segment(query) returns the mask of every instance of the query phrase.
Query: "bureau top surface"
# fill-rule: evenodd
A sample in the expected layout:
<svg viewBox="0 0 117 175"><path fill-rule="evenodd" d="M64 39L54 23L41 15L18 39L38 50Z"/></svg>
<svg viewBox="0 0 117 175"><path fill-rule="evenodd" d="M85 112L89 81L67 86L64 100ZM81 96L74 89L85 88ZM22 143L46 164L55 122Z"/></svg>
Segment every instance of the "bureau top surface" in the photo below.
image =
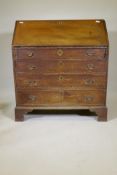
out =
<svg viewBox="0 0 117 175"><path fill-rule="evenodd" d="M33 21L16 21L15 29L12 44L14 46L82 46L108 46L108 39L105 22L104 20L40 20L36 21L32 20Z"/></svg>

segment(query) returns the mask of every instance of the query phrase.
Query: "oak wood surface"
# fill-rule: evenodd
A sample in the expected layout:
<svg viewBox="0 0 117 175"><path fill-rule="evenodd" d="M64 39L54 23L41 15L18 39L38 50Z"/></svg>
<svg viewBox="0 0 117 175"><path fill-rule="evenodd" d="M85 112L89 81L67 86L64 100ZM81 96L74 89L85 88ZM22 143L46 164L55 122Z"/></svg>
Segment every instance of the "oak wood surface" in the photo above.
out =
<svg viewBox="0 0 117 175"><path fill-rule="evenodd" d="M34 89L34 90L39 89L45 89L50 88L57 89L61 88L68 89L85 89L83 90L90 89L105 89L106 87L106 75L88 75L68 74L63 74L55 75L57 74L52 75L44 74L33 74L17 73L16 76L16 87L19 89L25 89L29 90Z"/></svg>
<svg viewBox="0 0 117 175"><path fill-rule="evenodd" d="M40 59L39 61L32 59L33 60L24 61L26 60L18 61L15 64L16 67L14 68L19 72L23 72L31 74L41 74L39 73L47 74L64 73L71 73L85 74L92 73L96 74L105 73L107 68L107 61L103 60L102 61L98 60L89 59L82 61L83 60L76 61L78 60L61 60L63 61L57 60L42 60Z"/></svg>
<svg viewBox="0 0 117 175"><path fill-rule="evenodd" d="M107 46L108 44L108 39L104 20L49 20L41 20L37 21L17 21L16 24L16 29L14 35L13 42L13 46L63 46L85 46L83 45L92 46Z"/></svg>
<svg viewBox="0 0 117 175"><path fill-rule="evenodd" d="M76 106L80 105L81 106L96 106L94 105L100 106L104 106L105 104L105 90L68 90L42 90L34 91L34 92L31 90L23 90L17 92L17 103L20 107L21 105L24 106L56 106Z"/></svg>
<svg viewBox="0 0 117 175"><path fill-rule="evenodd" d="M107 89L108 64L109 48L108 36L105 21L103 20L41 20L39 21L17 21L15 28L12 45L13 57L13 62L14 76L16 100L16 115L15 117L16 121L23 121L25 114L35 109L89 109L95 112L98 116L98 121L107 121L106 93Z"/></svg>

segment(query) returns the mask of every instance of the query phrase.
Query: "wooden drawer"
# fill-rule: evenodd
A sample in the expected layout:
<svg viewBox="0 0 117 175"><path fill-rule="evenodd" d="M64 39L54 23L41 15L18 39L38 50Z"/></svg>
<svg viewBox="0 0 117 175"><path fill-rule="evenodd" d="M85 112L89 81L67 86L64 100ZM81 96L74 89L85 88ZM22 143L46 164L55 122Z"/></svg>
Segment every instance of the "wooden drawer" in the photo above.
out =
<svg viewBox="0 0 117 175"><path fill-rule="evenodd" d="M34 60L39 59L59 59L63 58L66 59L86 59L90 58L97 59L103 59L105 57L106 53L106 49L104 48L75 48L71 47L65 48L66 47L61 48L57 47L19 47L21 48L17 48L16 53L16 59L23 59L30 60L32 57Z"/></svg>
<svg viewBox="0 0 117 175"><path fill-rule="evenodd" d="M61 102L61 92L59 91L51 90L53 91L45 90L40 90L38 91L34 91L36 92L30 91L18 91L16 95L16 101L17 105L26 106L38 106L43 104L48 105L57 104Z"/></svg>
<svg viewBox="0 0 117 175"><path fill-rule="evenodd" d="M20 89L21 88L35 89L40 88L66 88L70 89L74 88L81 89L101 89L106 88L106 76L104 75L76 75L78 74L67 75L63 74L59 75L31 75L22 73L18 73L16 76L16 87Z"/></svg>
<svg viewBox="0 0 117 175"><path fill-rule="evenodd" d="M105 101L106 97L105 99L106 94L105 90L96 90L88 91L90 90L86 91L70 90L65 90L64 93L63 100L63 104L66 105L75 105L88 106L92 105L91 106L103 105L101 106L105 105Z"/></svg>
<svg viewBox="0 0 117 175"><path fill-rule="evenodd" d="M60 105L65 106L101 106L105 105L105 90L91 90L93 91L88 90L82 91L84 90L63 90L59 91L59 90L54 91L46 90L41 90L33 92L31 91L18 91L16 96L17 98L17 105L26 106L62 106Z"/></svg>
<svg viewBox="0 0 117 175"><path fill-rule="evenodd" d="M30 74L38 74L42 73L46 74L63 73L96 73L94 74L100 73L98 74L106 72L107 68L107 60L102 60L104 61L90 59L82 61L83 60L45 60L35 61L32 59L27 62L24 60L15 62L15 68L16 72L26 72Z"/></svg>

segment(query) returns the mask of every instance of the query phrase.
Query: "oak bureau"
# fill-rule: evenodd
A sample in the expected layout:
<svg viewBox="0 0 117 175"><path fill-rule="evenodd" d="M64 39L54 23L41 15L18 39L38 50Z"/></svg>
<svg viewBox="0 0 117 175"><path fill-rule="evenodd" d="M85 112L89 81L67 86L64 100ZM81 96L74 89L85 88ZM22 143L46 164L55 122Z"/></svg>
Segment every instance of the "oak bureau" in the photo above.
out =
<svg viewBox="0 0 117 175"><path fill-rule="evenodd" d="M97 19L99 20L41 20L17 21L15 27L12 44L13 60L16 99L15 118L16 121L24 121L24 115L31 111L36 109L40 110L55 109L59 110L63 109L67 110L68 109L72 110L77 109L87 109L91 111L96 113L98 121L107 121L106 93L107 89L108 60L108 53L109 47L108 36L105 21Z"/></svg>

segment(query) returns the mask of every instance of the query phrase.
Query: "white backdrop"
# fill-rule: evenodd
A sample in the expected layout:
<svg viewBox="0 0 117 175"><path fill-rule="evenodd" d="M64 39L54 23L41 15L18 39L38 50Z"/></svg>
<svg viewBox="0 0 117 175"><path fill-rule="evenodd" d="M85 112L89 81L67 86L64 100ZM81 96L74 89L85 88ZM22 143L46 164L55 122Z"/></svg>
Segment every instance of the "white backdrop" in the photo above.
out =
<svg viewBox="0 0 117 175"><path fill-rule="evenodd" d="M116 54L117 47L116 49L117 43L117 1L115 0L58 0L60 1L52 0L0 0L0 99L4 99L6 97L10 97L10 98L14 97L14 86L13 77L12 56L11 45L13 32L15 23L16 20L37 19L90 19L94 18L105 19L107 24L107 28L109 33L110 47L110 53L109 70L108 93L108 95L116 94L117 86L117 61Z"/></svg>

